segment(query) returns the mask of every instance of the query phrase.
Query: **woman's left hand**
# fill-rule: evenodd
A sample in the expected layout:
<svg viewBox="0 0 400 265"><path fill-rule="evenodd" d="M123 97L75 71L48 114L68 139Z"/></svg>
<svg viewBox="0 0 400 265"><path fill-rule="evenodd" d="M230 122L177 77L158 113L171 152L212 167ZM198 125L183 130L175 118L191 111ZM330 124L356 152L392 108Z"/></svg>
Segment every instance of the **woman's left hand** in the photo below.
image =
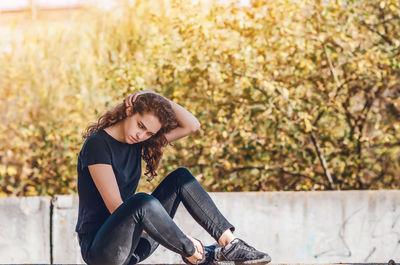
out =
<svg viewBox="0 0 400 265"><path fill-rule="evenodd" d="M126 107L131 107L136 100L137 98L137 96L147 93L156 93L150 90L144 90L142 91L141 91L134 93L130 95L126 98L125 97L124 102Z"/></svg>
<svg viewBox="0 0 400 265"><path fill-rule="evenodd" d="M190 240L193 244L195 248L195 254L194 254L190 257L186 258L193 264L197 264L197 262L203 260L205 256L204 250L204 246L202 244L198 239L194 239L194 238L188 235L186 235Z"/></svg>

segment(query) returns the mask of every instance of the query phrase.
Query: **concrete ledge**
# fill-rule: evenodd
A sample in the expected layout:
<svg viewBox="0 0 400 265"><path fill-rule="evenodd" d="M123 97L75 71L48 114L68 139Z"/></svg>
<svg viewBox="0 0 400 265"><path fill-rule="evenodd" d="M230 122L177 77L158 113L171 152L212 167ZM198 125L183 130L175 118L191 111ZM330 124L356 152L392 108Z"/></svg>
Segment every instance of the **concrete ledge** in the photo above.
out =
<svg viewBox="0 0 400 265"><path fill-rule="evenodd" d="M236 228L235 235L242 238L255 247L270 254L274 264L386 264L391 259L400 261L400 190L382 190L378 191L281 192L209 193L220 210ZM80 251L74 230L78 209L78 196L57 196L51 205L50 198L33 197L0 199L0 263L59 264L85 264L80 256ZM205 245L215 242L194 220L182 205L178 209L174 220L184 232L200 239ZM160 246L148 259L144 260L142 264L183 264L180 256Z"/></svg>
<svg viewBox="0 0 400 265"><path fill-rule="evenodd" d="M53 200L53 217L52 234L53 244L52 251L54 263L68 263L85 264L81 257L80 249L78 243L77 235L75 232L75 227L78 211L78 196L56 196Z"/></svg>
<svg viewBox="0 0 400 265"><path fill-rule="evenodd" d="M50 261L50 197L30 197L14 198L0 198L0 262L7 262L11 263L20 262L46 262Z"/></svg>

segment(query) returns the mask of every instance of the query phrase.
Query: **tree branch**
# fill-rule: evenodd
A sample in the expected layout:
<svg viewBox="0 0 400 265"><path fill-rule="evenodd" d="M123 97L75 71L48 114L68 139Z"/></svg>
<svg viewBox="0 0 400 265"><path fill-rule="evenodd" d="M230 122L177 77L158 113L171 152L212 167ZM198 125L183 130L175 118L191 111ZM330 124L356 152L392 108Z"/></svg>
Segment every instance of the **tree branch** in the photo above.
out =
<svg viewBox="0 0 400 265"><path fill-rule="evenodd" d="M309 134L313 143L315 148L322 167L327 178L330 184L331 189L334 189L335 187L334 183L325 159L322 153L322 151L313 134L310 132ZM340 189L339 186L338 189Z"/></svg>
<svg viewBox="0 0 400 265"><path fill-rule="evenodd" d="M386 36L382 34L377 30L376 30L373 28L368 24L363 21L361 21L361 25L365 26L368 29L373 32L377 34L387 43L392 46L393 45L393 41Z"/></svg>
<svg viewBox="0 0 400 265"><path fill-rule="evenodd" d="M331 60L327 52L326 44L322 43L322 47L325 55L327 59L330 70L333 76L334 80L336 84L337 90L341 87L335 68L334 68Z"/></svg>

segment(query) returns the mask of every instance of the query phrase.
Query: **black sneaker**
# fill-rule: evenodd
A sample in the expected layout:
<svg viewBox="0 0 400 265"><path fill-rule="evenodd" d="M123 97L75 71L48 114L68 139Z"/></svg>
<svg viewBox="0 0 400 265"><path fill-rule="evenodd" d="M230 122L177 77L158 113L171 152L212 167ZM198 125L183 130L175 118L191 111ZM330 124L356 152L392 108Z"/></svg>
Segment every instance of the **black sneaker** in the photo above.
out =
<svg viewBox="0 0 400 265"><path fill-rule="evenodd" d="M258 251L253 247L250 246L245 242L237 237L226 246L221 248L218 252L218 258L215 264L220 265L245 265L249 264L254 265L261 265L269 263L272 260L268 254Z"/></svg>
<svg viewBox="0 0 400 265"><path fill-rule="evenodd" d="M219 253L219 249L223 248L218 244L216 243L214 244L209 246L205 246L204 249L205 256L203 260L195 264L202 265L214 265L216 260L217 260L217 256L216 253ZM187 264L192 265L186 258L182 256L182 260Z"/></svg>

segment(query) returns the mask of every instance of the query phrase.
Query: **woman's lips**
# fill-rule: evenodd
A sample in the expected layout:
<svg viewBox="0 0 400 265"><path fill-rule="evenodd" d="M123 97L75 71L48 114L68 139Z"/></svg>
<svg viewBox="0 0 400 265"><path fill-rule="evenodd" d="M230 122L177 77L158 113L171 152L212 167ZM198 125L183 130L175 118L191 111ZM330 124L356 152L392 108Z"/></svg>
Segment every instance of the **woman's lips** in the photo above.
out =
<svg viewBox="0 0 400 265"><path fill-rule="evenodd" d="M138 141L132 136L130 136L130 138L134 143Z"/></svg>

